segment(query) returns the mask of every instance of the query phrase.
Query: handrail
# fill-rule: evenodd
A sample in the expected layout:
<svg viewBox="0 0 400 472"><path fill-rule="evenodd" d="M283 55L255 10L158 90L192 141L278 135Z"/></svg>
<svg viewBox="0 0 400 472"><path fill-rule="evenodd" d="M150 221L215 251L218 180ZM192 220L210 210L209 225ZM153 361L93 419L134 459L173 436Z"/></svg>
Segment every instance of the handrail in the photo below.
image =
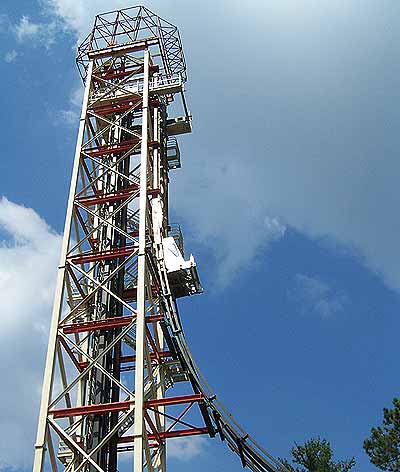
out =
<svg viewBox="0 0 400 472"><path fill-rule="evenodd" d="M104 100L108 100L112 98L118 98L134 94L139 94L143 93L143 87L144 85L143 78L134 78L125 80L120 84L115 84L113 91L104 95L104 90L100 87L98 91L94 91L92 95L92 99L95 100L100 97ZM170 87L183 87L183 80L180 74L175 74L171 76L158 75L149 80L149 92L160 92L163 88Z"/></svg>

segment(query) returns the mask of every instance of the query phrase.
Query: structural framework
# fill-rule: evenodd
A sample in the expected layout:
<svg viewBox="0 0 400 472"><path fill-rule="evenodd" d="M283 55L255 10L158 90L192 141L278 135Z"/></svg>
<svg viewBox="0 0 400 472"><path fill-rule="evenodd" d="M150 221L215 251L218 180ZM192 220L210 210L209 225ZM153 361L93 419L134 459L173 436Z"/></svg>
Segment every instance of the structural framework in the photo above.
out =
<svg viewBox="0 0 400 472"><path fill-rule="evenodd" d="M169 172L181 167L177 135L191 132L191 118L186 105L183 86L186 79L186 67L178 29L142 6L98 15L90 34L78 49L77 63L85 85L51 325L34 460L34 472L45 470L116 472L121 469L121 457L133 461L134 472L146 470L164 472L166 468L166 443L167 439L199 435L219 436L240 458L242 465L256 472L283 470L283 466L257 444L236 422L216 397L196 366L186 343L178 310L177 299L202 292L194 257L185 258L181 229L168 220ZM181 105L182 116L170 117L167 110L173 102Z"/></svg>

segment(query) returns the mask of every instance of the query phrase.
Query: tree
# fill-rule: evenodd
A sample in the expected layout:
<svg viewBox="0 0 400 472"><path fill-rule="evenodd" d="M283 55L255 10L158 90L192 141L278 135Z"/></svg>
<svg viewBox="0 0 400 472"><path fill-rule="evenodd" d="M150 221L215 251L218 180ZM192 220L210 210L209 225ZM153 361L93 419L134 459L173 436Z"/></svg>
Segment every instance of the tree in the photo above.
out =
<svg viewBox="0 0 400 472"><path fill-rule="evenodd" d="M313 438L305 442L304 445L295 445L291 451L293 463L302 467L295 467L287 459L279 459L290 472L348 472L355 464L355 458L348 460L334 462L332 459L333 453L330 443L324 439L319 438Z"/></svg>
<svg viewBox="0 0 400 472"><path fill-rule="evenodd" d="M376 428L371 428L371 437L365 440L363 445L364 449L369 456L372 463L373 464L383 470L391 472L400 472L400 399L396 397L393 401L393 409L384 408L383 413L383 425Z"/></svg>

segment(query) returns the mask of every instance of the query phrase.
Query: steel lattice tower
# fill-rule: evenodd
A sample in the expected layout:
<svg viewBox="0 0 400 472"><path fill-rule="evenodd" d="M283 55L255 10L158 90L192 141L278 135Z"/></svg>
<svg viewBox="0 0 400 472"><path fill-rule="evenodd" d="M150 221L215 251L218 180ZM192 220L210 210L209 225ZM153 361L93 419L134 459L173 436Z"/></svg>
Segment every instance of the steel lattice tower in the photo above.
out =
<svg viewBox="0 0 400 472"><path fill-rule="evenodd" d="M78 49L77 63L85 85L50 332L33 468L37 472L48 468L54 472L61 466L65 471L117 472L121 454L127 454L133 461L134 472L146 470L164 472L166 468L166 439L200 434L219 435L241 459L243 465L257 472L282 470L282 466L251 439L219 402L194 363L184 337L176 300L202 291L193 255L185 261L182 235L179 227L170 223L168 212L169 172L180 167L180 153L175 135L191 132L191 118L186 105L183 85L186 80L186 67L178 29L144 7L135 7L98 15L90 34ZM183 116L169 118L168 106L179 98Z"/></svg>

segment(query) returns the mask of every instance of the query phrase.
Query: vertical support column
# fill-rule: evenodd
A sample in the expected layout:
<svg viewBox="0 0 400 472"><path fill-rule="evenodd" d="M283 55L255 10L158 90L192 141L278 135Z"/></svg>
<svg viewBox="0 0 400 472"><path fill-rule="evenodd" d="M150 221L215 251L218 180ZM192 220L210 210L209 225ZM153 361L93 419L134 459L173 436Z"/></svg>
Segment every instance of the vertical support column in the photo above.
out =
<svg viewBox="0 0 400 472"><path fill-rule="evenodd" d="M65 275L65 267L72 224L72 217L76 190L79 172L79 167L82 143L84 136L85 126L93 66L93 62L90 62L87 74L76 147L66 216L63 240L61 249L60 262L57 279L49 337L48 347L40 408L37 434L34 457L33 472L42 472L45 459L46 444L48 406L50 402L53 382L55 363L58 325L63 303L63 290Z"/></svg>
<svg viewBox="0 0 400 472"><path fill-rule="evenodd" d="M152 210L152 222L154 242L154 248L157 259L159 258L162 245L162 229L163 219L160 194L151 200ZM161 188L160 161L160 154L159 149L157 146L153 152L153 188ZM160 472L165 472L166 462L166 444L159 444L159 454L155 462L155 469ZM165 375L163 369L159 369L157 375L157 381L156 398L160 399L165 397ZM160 143L160 113L159 108L155 107L153 112L154 116L153 122L154 140ZM157 408L158 413L157 418L159 430L165 432L165 406L160 405ZM164 350L164 334L158 322L155 334L156 342L158 348L160 352ZM153 78L157 80L157 72Z"/></svg>
<svg viewBox="0 0 400 472"><path fill-rule="evenodd" d="M165 398L165 375L163 370L159 370L157 378L158 383L157 392L157 399ZM160 455L158 459L157 464L159 472L165 472L166 468L166 440L164 444L160 444ZM160 421L161 431L164 432L166 427L165 416L165 406L159 406L158 411L160 414ZM163 332L159 323L157 325L157 339L158 337L160 351L163 351L164 347L164 337Z"/></svg>
<svg viewBox="0 0 400 472"><path fill-rule="evenodd" d="M146 333L145 328L146 294L146 230L147 208L147 179L148 157L148 116L149 78L149 51L145 49L144 57L143 105L141 147L140 187L139 206L139 242L138 265L137 290L136 344L135 383L135 402L134 425L134 472L142 472L143 464L144 428L144 368Z"/></svg>

